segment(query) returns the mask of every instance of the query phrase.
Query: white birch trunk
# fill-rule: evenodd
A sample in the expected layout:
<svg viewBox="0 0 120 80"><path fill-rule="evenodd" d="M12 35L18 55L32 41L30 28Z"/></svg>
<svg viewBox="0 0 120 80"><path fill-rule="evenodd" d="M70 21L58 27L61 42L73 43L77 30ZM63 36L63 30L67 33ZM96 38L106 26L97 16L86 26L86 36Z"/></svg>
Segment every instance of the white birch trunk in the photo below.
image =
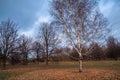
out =
<svg viewBox="0 0 120 80"><path fill-rule="evenodd" d="M80 58L79 61L79 72L83 72L82 60Z"/></svg>

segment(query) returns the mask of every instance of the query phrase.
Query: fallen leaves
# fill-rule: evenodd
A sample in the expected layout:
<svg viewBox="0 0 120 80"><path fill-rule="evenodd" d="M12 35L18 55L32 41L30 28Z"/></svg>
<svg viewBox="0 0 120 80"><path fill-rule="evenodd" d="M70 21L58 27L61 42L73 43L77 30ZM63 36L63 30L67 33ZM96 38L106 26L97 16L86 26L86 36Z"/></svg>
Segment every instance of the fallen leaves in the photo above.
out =
<svg viewBox="0 0 120 80"><path fill-rule="evenodd" d="M116 78L115 73L116 74L115 72L110 70L96 69L87 69L83 71L85 72L79 73L77 69L46 69L44 70L39 70L26 73L17 77L13 77L9 79L12 80L94 80L92 79L97 80L104 80L102 79L109 80L111 79L115 80L115 77L117 80L117 78L120 79L120 78L118 75Z"/></svg>

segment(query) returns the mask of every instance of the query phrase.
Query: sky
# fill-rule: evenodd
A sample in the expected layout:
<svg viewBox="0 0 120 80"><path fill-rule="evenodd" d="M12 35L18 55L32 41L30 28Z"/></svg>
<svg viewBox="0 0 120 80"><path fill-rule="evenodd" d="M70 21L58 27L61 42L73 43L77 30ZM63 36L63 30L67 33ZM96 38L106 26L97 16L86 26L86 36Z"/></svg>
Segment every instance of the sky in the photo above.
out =
<svg viewBox="0 0 120 80"><path fill-rule="evenodd" d="M4 20L10 19L14 21L16 23L17 23L20 28L19 34L24 34L31 37L35 35L36 35L36 30L38 30L38 28L40 24L40 23L45 22L49 22L51 21L51 17L49 13L50 9L49 7L50 5L50 0L0 0L0 21L6 21ZM110 27L111 25L111 31L112 29L111 35L113 35L117 38L120 38L119 33L120 35L120 0L101 0L99 4L100 11L101 11L106 18L108 18L109 22Z"/></svg>
<svg viewBox="0 0 120 80"><path fill-rule="evenodd" d="M115 37L116 38L120 39L120 34L119 36L120 32L120 0L101 0L99 4L100 9L104 16L108 19L109 25L111 29L111 35Z"/></svg>
<svg viewBox="0 0 120 80"><path fill-rule="evenodd" d="M14 22L18 24L18 26L20 29L19 33L22 34L24 34L31 37L32 36L34 36L36 32L37 29L38 31L38 27L40 23L44 22L48 22L50 21L49 8L49 4L50 0L0 0L0 21L4 21L8 19L10 19L14 21Z"/></svg>

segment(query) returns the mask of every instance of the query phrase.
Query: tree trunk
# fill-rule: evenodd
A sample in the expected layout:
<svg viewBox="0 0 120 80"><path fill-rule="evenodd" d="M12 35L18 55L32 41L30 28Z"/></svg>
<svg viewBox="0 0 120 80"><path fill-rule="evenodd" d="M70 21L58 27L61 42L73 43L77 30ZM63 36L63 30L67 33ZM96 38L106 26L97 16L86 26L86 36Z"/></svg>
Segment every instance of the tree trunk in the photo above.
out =
<svg viewBox="0 0 120 80"><path fill-rule="evenodd" d="M25 64L26 66L28 62L27 59L27 54L26 52L25 59Z"/></svg>
<svg viewBox="0 0 120 80"><path fill-rule="evenodd" d="M48 65L48 42L46 40L46 65Z"/></svg>
<svg viewBox="0 0 120 80"><path fill-rule="evenodd" d="M46 55L46 65L48 65L48 52Z"/></svg>
<svg viewBox="0 0 120 80"><path fill-rule="evenodd" d="M23 58L23 65L27 65L28 61L27 63L27 53L24 53Z"/></svg>
<svg viewBox="0 0 120 80"><path fill-rule="evenodd" d="M40 61L39 56L39 51L37 49L37 61L39 65L39 59Z"/></svg>
<svg viewBox="0 0 120 80"><path fill-rule="evenodd" d="M0 65L1 67L2 58L0 56Z"/></svg>
<svg viewBox="0 0 120 80"><path fill-rule="evenodd" d="M6 56L4 54L3 59L3 66L2 66L4 70L6 67Z"/></svg>
<svg viewBox="0 0 120 80"><path fill-rule="evenodd" d="M83 59L82 55L79 54L79 72L83 72L82 60Z"/></svg>
<svg viewBox="0 0 120 80"><path fill-rule="evenodd" d="M82 60L83 59L79 59L79 72L83 72Z"/></svg>

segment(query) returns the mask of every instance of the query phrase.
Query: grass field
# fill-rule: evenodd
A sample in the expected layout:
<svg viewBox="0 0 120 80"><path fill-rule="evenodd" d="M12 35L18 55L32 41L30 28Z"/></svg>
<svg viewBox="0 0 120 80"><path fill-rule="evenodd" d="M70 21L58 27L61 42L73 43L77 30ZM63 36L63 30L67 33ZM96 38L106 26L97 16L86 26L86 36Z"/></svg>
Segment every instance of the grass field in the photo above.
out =
<svg viewBox="0 0 120 80"><path fill-rule="evenodd" d="M47 66L46 67L45 63L34 64L30 64L26 66L22 65L8 66L9 67L5 70L0 70L0 80L120 80L120 61L86 61L84 62L83 63L84 71L81 73L78 72L78 62L63 62L55 63L51 63Z"/></svg>

